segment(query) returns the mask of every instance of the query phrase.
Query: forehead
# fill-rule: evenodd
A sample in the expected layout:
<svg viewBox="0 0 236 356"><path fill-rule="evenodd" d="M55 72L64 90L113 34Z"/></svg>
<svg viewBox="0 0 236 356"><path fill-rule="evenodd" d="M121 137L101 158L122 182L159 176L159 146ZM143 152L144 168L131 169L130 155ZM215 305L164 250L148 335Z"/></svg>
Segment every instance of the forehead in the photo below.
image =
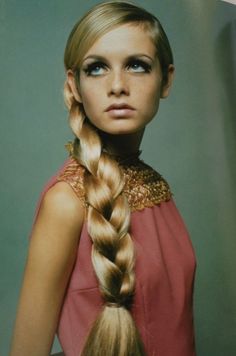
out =
<svg viewBox="0 0 236 356"><path fill-rule="evenodd" d="M98 55L121 55L119 54L127 55L131 55L134 53L145 53L153 57L155 56L156 50L155 46L148 32L140 26L130 24L126 24L115 28L109 31L100 37L91 47L87 52L84 57L85 60L87 56L95 54Z"/></svg>

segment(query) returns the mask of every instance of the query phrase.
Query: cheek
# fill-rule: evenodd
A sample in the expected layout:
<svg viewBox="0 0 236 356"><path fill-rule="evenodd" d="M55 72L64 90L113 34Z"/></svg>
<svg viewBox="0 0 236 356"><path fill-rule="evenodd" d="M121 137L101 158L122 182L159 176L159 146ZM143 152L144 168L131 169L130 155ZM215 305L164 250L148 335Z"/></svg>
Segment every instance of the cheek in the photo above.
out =
<svg viewBox="0 0 236 356"><path fill-rule="evenodd" d="M85 88L87 87L82 87L80 92L83 106L85 111L88 116L91 115L98 105L99 99L97 95L97 89L96 91L94 87Z"/></svg>
<svg viewBox="0 0 236 356"><path fill-rule="evenodd" d="M156 82L154 83L149 83L149 86L145 86L145 90L142 90L140 97L140 101L142 116L146 123L147 124L152 121L155 116L157 113L159 108L160 96L160 87Z"/></svg>
<svg viewBox="0 0 236 356"><path fill-rule="evenodd" d="M145 97L146 100L152 100L153 97L157 97L161 95L160 94L161 80L159 76L155 75L154 75L150 78L145 78L135 86L137 91Z"/></svg>
<svg viewBox="0 0 236 356"><path fill-rule="evenodd" d="M145 86L141 96L142 97L141 102L146 106L147 110L151 111L151 112L155 111L155 114L158 109L159 105L160 97L161 92L159 83L155 82L156 83L149 83L149 85Z"/></svg>

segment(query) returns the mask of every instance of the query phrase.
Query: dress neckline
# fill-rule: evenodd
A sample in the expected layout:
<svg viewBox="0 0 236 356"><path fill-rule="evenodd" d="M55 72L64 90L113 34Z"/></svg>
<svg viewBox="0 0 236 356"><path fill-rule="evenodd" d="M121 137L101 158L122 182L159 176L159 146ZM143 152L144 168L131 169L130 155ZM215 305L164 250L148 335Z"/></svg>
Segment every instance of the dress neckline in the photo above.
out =
<svg viewBox="0 0 236 356"><path fill-rule="evenodd" d="M110 153L104 148L102 151L109 155L111 157L116 161L118 162L118 164L127 166L128 165L132 165L137 163L140 162L140 156L142 152L143 151L139 150L135 152L131 153L127 155L127 154L122 155L118 155Z"/></svg>
<svg viewBox="0 0 236 356"><path fill-rule="evenodd" d="M124 166L131 166L141 162L140 157L140 156L142 152L141 150L136 150L138 151L128 154L118 155L110 153L106 148L102 148L102 152L104 152L116 161L119 165ZM68 141L65 145L66 150L68 151L69 155L75 158L74 155L74 146L72 141Z"/></svg>

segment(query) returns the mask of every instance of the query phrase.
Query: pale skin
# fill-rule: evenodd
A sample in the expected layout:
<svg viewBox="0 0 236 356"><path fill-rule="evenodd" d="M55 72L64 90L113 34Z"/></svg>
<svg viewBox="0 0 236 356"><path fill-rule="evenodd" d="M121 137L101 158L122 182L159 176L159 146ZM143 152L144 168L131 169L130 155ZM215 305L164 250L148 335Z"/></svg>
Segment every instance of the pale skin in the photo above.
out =
<svg viewBox="0 0 236 356"><path fill-rule="evenodd" d="M80 74L79 83L75 80L74 72L67 70L67 81L76 100L83 104L86 113L93 124L106 133L106 143L111 153L118 154L131 153L138 150L146 124L151 121L158 109L160 98L167 98L173 80L174 66L169 65L168 79L164 86L161 83L162 76L159 62L155 54L155 48L147 33L140 28L128 25L124 25L110 31L99 39L89 50L84 57ZM69 185L63 182L58 182L48 190L43 199L33 229L30 241L14 331L11 348L10 356L48 356L51 349L65 292L75 261L79 239L84 219L84 207ZM126 102L134 108L133 115L116 118L111 117L105 110L110 104ZM104 65L93 68L92 76L87 76L84 70L88 64L94 62L98 55ZM143 66L137 59L145 61L152 67L150 72L145 71ZM137 62L130 62L130 56L135 56ZM112 46L115 42L117 46Z"/></svg>

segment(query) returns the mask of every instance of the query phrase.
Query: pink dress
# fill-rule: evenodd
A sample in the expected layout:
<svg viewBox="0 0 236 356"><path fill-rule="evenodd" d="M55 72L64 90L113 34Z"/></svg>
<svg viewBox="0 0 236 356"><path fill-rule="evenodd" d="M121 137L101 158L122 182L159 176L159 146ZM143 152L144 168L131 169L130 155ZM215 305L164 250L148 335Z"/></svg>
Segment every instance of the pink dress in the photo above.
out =
<svg viewBox="0 0 236 356"><path fill-rule="evenodd" d="M139 330L148 356L195 356L193 316L193 287L196 263L194 251L183 221L176 207L167 182L156 172L150 167L139 160L131 164L123 166L126 182L125 190L131 209L131 232L136 252L136 263L135 267L136 287L131 312ZM91 261L91 240L88 234L85 221L80 238L75 266L72 272L60 316L57 333L63 350L66 356L79 356L90 328L103 305L96 278ZM83 177L83 169L73 158L69 158L64 164L56 176L52 177L42 193L42 197L49 188L59 181L66 181L84 202Z"/></svg>

